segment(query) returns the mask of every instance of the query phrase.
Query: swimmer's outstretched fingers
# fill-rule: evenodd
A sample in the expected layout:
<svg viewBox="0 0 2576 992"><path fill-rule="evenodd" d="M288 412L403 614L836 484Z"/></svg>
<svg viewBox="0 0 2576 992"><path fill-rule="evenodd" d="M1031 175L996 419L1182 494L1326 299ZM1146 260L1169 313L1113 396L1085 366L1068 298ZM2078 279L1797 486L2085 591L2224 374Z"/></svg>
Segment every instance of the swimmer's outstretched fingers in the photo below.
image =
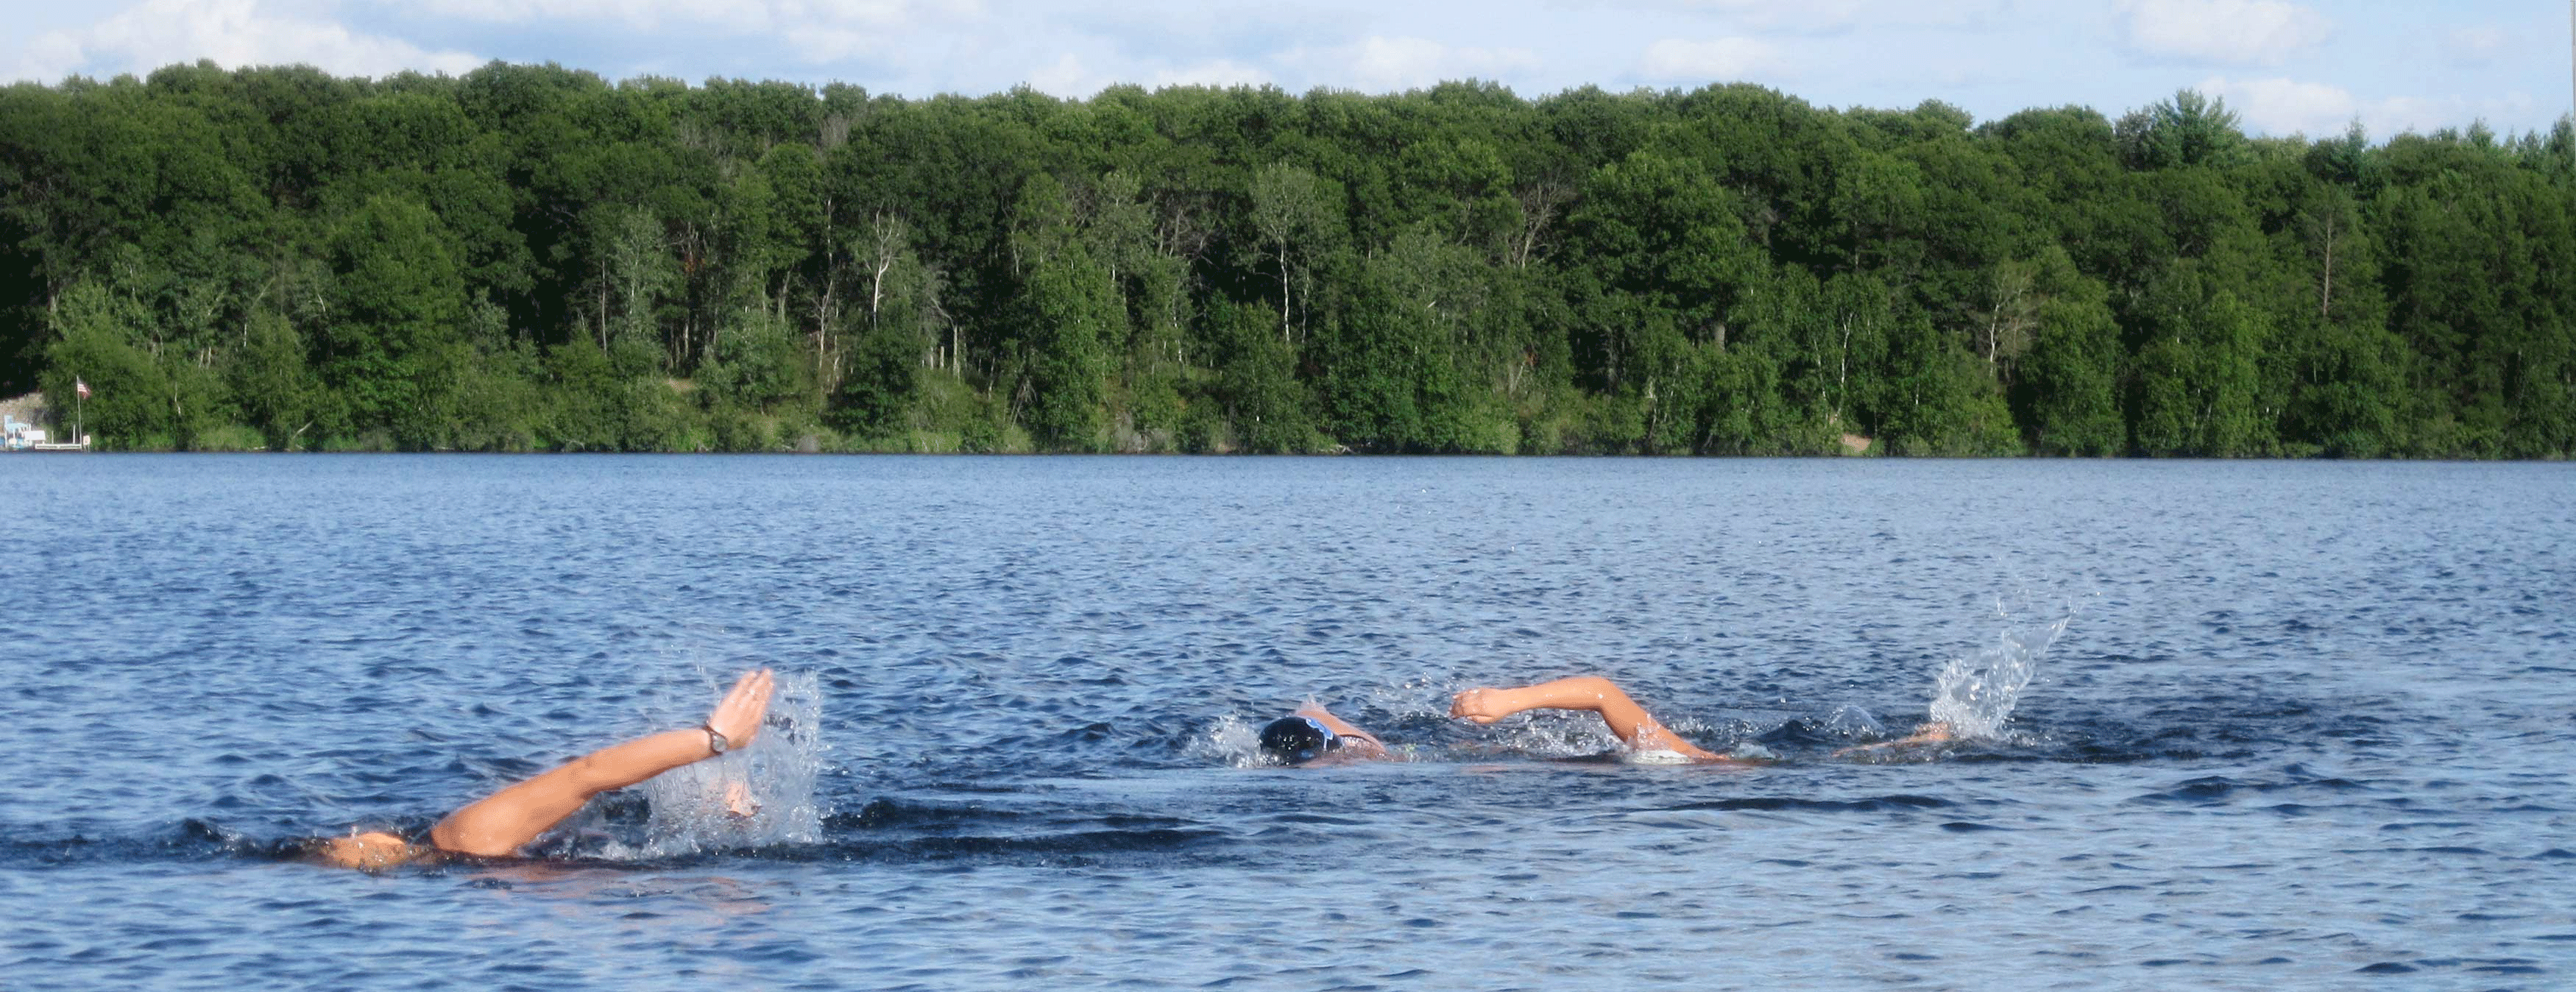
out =
<svg viewBox="0 0 2576 992"><path fill-rule="evenodd" d="M732 689L719 701L706 722L706 728L724 736L727 750L748 746L764 724L763 719L774 691L775 681L772 670L764 668L747 672L739 677Z"/></svg>

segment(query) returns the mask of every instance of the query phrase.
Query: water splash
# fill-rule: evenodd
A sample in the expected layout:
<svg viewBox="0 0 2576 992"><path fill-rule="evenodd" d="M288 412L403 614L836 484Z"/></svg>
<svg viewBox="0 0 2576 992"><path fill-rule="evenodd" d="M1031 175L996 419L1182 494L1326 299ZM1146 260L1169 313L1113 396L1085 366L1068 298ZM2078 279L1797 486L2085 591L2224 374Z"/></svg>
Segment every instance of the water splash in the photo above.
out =
<svg viewBox="0 0 2576 992"><path fill-rule="evenodd" d="M1931 721L1948 724L1954 737L1965 739L1996 739L2002 736L2003 726L2018 703L2019 696L2033 680L2046 650L2066 629L2073 618L2071 611L2050 623L2034 625L2013 623L2010 612L1998 603L1998 612L2007 620L1996 641L1969 657L1951 658L1938 677L1930 711Z"/></svg>
<svg viewBox="0 0 2576 992"><path fill-rule="evenodd" d="M1547 759L1573 759L1609 755L1642 763L1659 763L1651 752L1633 752L1609 730L1597 714L1535 709L1479 731L1480 741L1469 746L1470 750ZM1686 735L1695 733L1701 728L1693 722L1672 729Z"/></svg>
<svg viewBox="0 0 2576 992"><path fill-rule="evenodd" d="M1820 732L1841 740L1874 740L1887 736L1887 730L1883 722L1867 709L1856 704L1841 703L1815 722Z"/></svg>
<svg viewBox="0 0 2576 992"><path fill-rule="evenodd" d="M652 858L684 855L712 849L736 849L819 842L822 812L817 808L816 781L827 746L820 738L821 693L815 673L779 673L765 725L749 747L718 758L681 767L650 780L642 787L650 810L640 845L615 845L606 855L613 858Z"/></svg>
<svg viewBox="0 0 2576 992"><path fill-rule="evenodd" d="M1238 768L1249 768L1275 764L1263 755L1259 747L1260 731L1255 725L1233 714L1222 715L1204 734L1190 740L1185 753L1194 760L1219 762Z"/></svg>

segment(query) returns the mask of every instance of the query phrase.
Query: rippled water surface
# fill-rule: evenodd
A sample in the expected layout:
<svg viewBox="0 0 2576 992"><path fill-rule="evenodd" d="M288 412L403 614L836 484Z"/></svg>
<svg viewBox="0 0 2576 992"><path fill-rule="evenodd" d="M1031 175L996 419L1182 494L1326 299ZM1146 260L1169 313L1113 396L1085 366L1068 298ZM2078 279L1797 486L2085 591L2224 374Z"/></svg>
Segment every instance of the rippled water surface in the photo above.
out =
<svg viewBox="0 0 2576 992"><path fill-rule="evenodd" d="M2568 988L2576 965L2576 466L1820 461L1 456L0 897L0 988L67 988L1779 988ZM283 841L363 827L416 828L500 785L621 737L695 723L734 671L779 667L787 725L745 752L597 802L530 861L355 874L282 857ZM1754 770L1622 763L1596 722L1538 714L1479 729L1444 718L1459 688L1604 673L1704 747L1764 746L1783 760ZM1382 736L1412 760L1326 768L1255 767L1251 729L1311 697ZM1992 723L1983 737L1883 762L1830 753L1923 720L1936 704ZM721 780L752 783L766 805L751 825L702 814Z"/></svg>

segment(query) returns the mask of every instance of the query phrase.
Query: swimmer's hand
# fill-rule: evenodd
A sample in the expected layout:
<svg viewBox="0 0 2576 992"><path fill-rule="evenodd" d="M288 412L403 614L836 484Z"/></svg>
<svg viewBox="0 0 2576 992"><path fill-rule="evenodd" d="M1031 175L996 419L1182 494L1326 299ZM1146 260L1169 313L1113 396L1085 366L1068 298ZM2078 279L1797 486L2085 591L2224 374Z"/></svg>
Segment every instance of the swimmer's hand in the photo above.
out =
<svg viewBox="0 0 2576 992"><path fill-rule="evenodd" d="M763 807L752 795L748 786L744 782L734 781L726 784L723 804L728 815L736 819L749 819L757 815Z"/></svg>
<svg viewBox="0 0 2576 992"><path fill-rule="evenodd" d="M1836 750L1829 756L1837 758L1855 754L1884 752L1951 741L1954 736L1952 728L1945 722L1933 722L1918 726L1913 733L1904 738Z"/></svg>
<svg viewBox="0 0 2576 992"><path fill-rule="evenodd" d="M774 676L771 670L764 668L745 673L722 700L716 705L706 721L708 727L725 737L730 750L748 747L760 729L774 689Z"/></svg>
<svg viewBox="0 0 2576 992"><path fill-rule="evenodd" d="M323 838L314 853L318 860L329 865L372 872L383 871L416 859L428 853L429 849L413 845L390 833L379 831L369 831L348 836Z"/></svg>
<svg viewBox="0 0 2576 992"><path fill-rule="evenodd" d="M1500 698L1502 690L1491 688L1472 688L1455 694L1450 711L1450 717L1466 719L1478 724L1490 724L1516 713L1521 709Z"/></svg>

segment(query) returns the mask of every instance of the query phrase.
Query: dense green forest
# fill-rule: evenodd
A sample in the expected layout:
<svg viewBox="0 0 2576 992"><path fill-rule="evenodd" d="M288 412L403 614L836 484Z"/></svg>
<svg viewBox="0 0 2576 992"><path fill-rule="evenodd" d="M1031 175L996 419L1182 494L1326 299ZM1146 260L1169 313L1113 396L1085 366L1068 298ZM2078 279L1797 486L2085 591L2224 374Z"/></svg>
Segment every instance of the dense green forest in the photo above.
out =
<svg viewBox="0 0 2576 992"><path fill-rule="evenodd" d="M2034 109L1986 123L1936 101L1908 110L1822 109L1753 85L1612 94L1588 87L1532 100L1474 81L1391 96L1246 88L1113 88L1080 102L1028 92L905 100L844 86L603 78L555 66L494 64L466 75L339 79L303 66L225 71L206 62L135 77L0 89L0 396L38 388L67 410L75 377L94 390L81 412L104 447L158 449L1162 451L1814 454L1858 448L1897 454L2564 457L2576 451L2576 135L2462 131L2321 140L2246 137L2225 105L2188 91L2114 119L2088 108Z"/></svg>

